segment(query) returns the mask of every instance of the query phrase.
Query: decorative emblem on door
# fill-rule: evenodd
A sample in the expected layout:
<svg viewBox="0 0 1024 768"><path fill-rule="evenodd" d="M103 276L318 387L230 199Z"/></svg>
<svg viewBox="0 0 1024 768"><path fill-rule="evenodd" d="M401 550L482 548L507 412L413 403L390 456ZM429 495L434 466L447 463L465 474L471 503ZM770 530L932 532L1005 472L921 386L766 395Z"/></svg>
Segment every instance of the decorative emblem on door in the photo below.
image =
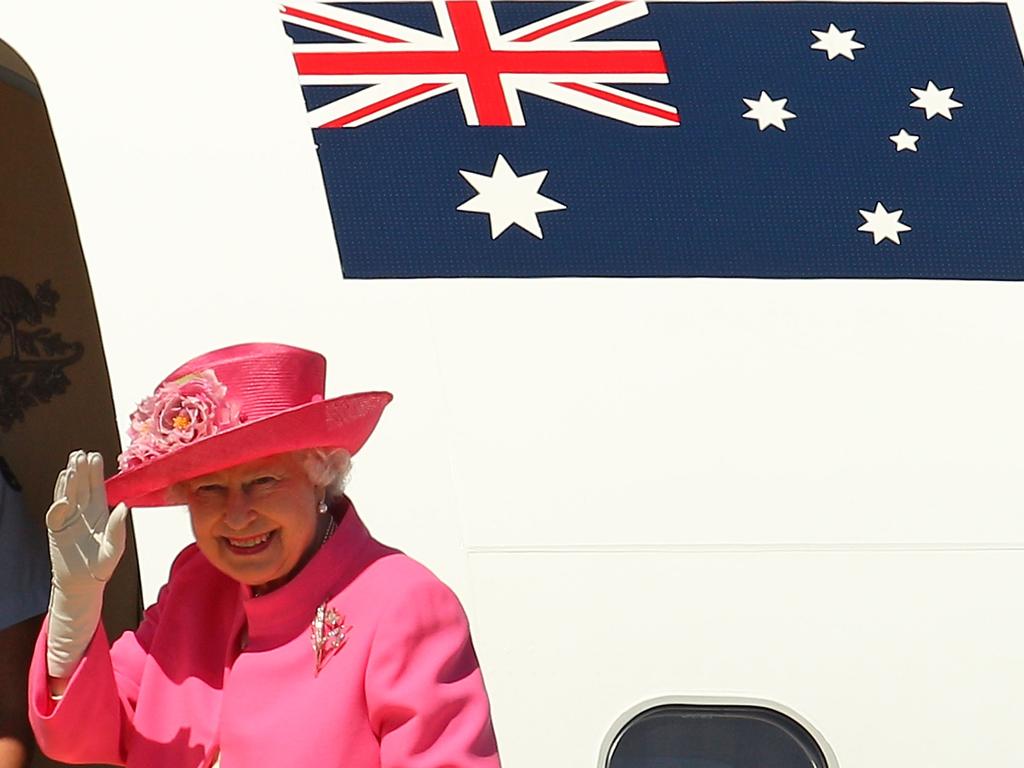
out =
<svg viewBox="0 0 1024 768"><path fill-rule="evenodd" d="M60 295L47 280L37 285L34 296L25 285L13 277L0 276L0 431L8 431L15 422L23 420L26 410L65 392L70 383L64 372L65 368L79 360L85 351L82 343L65 341L59 333L44 325L44 318L55 316Z"/></svg>

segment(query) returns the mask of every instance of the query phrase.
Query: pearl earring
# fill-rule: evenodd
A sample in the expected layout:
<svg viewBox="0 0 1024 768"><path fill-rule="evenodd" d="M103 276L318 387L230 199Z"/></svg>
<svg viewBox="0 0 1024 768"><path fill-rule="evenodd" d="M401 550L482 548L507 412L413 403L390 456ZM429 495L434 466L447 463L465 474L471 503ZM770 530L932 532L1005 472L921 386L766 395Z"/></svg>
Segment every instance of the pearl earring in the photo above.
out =
<svg viewBox="0 0 1024 768"><path fill-rule="evenodd" d="M328 509L328 506L325 500L321 500L318 505L317 509L318 513L322 515L327 513Z"/></svg>

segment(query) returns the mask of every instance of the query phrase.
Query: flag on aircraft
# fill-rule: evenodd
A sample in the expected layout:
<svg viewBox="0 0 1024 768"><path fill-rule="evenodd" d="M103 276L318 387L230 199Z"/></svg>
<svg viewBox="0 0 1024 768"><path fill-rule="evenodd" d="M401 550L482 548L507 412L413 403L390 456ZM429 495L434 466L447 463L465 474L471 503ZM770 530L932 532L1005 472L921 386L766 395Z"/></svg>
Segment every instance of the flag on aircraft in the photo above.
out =
<svg viewBox="0 0 1024 768"><path fill-rule="evenodd" d="M1024 63L1008 5L991 3L646 2L614 0L568 3L437 0L433 2L289 3L281 8L319 154L345 278L573 276L1024 279Z"/></svg>

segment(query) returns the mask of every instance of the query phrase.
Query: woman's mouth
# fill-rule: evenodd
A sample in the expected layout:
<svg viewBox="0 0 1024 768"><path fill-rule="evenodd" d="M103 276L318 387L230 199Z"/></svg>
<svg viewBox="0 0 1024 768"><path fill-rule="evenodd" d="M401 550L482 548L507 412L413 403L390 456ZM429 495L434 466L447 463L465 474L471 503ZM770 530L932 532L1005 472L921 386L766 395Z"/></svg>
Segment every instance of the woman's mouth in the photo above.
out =
<svg viewBox="0 0 1024 768"><path fill-rule="evenodd" d="M246 537L223 537L224 542L230 551L243 556L256 554L265 550L269 545L274 535L275 531L270 531L256 536Z"/></svg>

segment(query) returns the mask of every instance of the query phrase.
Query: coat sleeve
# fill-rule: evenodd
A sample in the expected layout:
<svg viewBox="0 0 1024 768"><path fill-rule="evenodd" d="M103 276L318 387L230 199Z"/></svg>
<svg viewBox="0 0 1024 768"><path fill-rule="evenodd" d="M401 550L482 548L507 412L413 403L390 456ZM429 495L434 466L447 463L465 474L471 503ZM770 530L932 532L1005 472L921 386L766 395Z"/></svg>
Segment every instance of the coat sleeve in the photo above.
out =
<svg viewBox="0 0 1024 768"><path fill-rule="evenodd" d="M366 672L366 695L371 725L380 742L381 768L500 768L486 691L471 640L466 616L454 593L430 574L417 579L381 619L372 644Z"/></svg>
<svg viewBox="0 0 1024 768"><path fill-rule="evenodd" d="M49 694L46 656L48 619L44 623L36 643L29 675L29 718L40 749L48 756L63 762L124 765L140 683L148 657L148 650L159 625L161 609L170 596L174 572L188 554L188 549L176 560L169 583L162 588L156 604L147 610L139 629L123 633L111 648L101 623L71 678L60 701L53 701Z"/></svg>

